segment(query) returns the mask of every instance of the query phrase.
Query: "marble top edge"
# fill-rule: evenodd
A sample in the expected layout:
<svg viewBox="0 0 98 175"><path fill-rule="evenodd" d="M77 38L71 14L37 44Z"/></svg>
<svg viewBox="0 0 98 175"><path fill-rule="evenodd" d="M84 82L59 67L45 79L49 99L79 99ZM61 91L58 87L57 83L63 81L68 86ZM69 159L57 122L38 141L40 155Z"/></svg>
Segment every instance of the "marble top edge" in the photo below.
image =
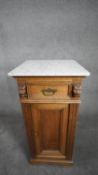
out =
<svg viewBox="0 0 98 175"><path fill-rule="evenodd" d="M90 72L89 72L77 62L74 60L27 60L21 64L14 69L8 73L8 76L19 76L17 77L22 76L89 76L90 74Z"/></svg>

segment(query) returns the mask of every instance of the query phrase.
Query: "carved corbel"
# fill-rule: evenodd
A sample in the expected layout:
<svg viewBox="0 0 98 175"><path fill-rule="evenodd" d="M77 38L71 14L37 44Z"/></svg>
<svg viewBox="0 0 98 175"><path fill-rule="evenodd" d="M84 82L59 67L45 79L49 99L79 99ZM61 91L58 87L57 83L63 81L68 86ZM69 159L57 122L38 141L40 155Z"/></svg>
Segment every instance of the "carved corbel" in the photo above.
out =
<svg viewBox="0 0 98 175"><path fill-rule="evenodd" d="M81 93L81 90L82 88L80 83L76 83L72 85L72 96L75 97L80 97Z"/></svg>
<svg viewBox="0 0 98 175"><path fill-rule="evenodd" d="M22 97L27 97L27 95L26 84L24 83L19 83L18 86L19 96Z"/></svg>

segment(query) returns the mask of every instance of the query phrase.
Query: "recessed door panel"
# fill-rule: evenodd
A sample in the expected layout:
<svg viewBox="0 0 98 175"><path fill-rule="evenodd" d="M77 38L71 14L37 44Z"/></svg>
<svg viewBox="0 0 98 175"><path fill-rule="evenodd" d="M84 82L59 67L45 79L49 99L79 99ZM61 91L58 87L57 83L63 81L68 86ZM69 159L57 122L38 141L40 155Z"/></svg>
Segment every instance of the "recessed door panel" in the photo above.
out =
<svg viewBox="0 0 98 175"><path fill-rule="evenodd" d="M57 158L66 158L66 144L67 136L68 118L68 111L69 105L67 104L32 104L31 110L32 114L32 125L33 139L34 147L36 148L35 153L36 151L36 157L47 158L52 157L52 158L57 156Z"/></svg>
<svg viewBox="0 0 98 175"><path fill-rule="evenodd" d="M40 111L41 129L41 133L42 139L43 149L46 150L58 150L59 148L59 143L60 137L59 133L60 127L60 110L44 110Z"/></svg>

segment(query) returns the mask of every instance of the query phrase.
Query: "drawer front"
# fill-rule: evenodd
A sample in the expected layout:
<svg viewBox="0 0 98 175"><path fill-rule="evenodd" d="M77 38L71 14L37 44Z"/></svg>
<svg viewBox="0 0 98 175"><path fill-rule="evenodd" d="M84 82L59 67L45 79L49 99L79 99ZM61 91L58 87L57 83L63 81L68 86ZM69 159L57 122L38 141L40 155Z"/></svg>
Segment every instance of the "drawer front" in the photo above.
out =
<svg viewBox="0 0 98 175"><path fill-rule="evenodd" d="M28 98L33 99L37 99L35 100L40 99L64 99L68 97L68 85L27 85L27 90Z"/></svg>

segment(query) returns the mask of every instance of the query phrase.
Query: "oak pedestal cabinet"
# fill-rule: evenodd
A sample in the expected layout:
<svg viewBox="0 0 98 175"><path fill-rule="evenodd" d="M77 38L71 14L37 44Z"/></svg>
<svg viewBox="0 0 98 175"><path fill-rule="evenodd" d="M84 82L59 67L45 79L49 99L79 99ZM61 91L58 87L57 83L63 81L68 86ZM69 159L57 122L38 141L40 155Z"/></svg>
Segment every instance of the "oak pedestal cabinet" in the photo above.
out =
<svg viewBox="0 0 98 175"><path fill-rule="evenodd" d="M25 72L21 73L24 70L22 66L26 67L26 71L30 67L30 63L28 64L29 61L25 62L23 65L12 72L9 73L9 75L15 77L16 81L17 79L18 90L22 107L25 124L30 151L31 157L31 163L45 163L63 165L70 165L73 163L72 159L74 139L77 117L77 112L80 101L81 88L82 86L81 84L84 77L89 75L89 72L84 69L84 74L80 75L78 72L74 75L69 72L69 75L66 75L66 71L59 75L59 69L57 76L53 71L52 75L47 72L47 63L50 71L52 73L51 66L49 67L49 61L32 61L32 71ZM41 71L34 64L40 64L41 70L46 72L43 76L43 72L35 75L33 70L35 66L35 72ZM61 66L63 61L58 61L58 65ZM56 61L53 62L55 70L55 65ZM66 60L63 64L65 63L65 69L66 67ZM20 75L18 73L21 68ZM72 60L76 65L76 62ZM71 64L69 61L69 65Z"/></svg>

